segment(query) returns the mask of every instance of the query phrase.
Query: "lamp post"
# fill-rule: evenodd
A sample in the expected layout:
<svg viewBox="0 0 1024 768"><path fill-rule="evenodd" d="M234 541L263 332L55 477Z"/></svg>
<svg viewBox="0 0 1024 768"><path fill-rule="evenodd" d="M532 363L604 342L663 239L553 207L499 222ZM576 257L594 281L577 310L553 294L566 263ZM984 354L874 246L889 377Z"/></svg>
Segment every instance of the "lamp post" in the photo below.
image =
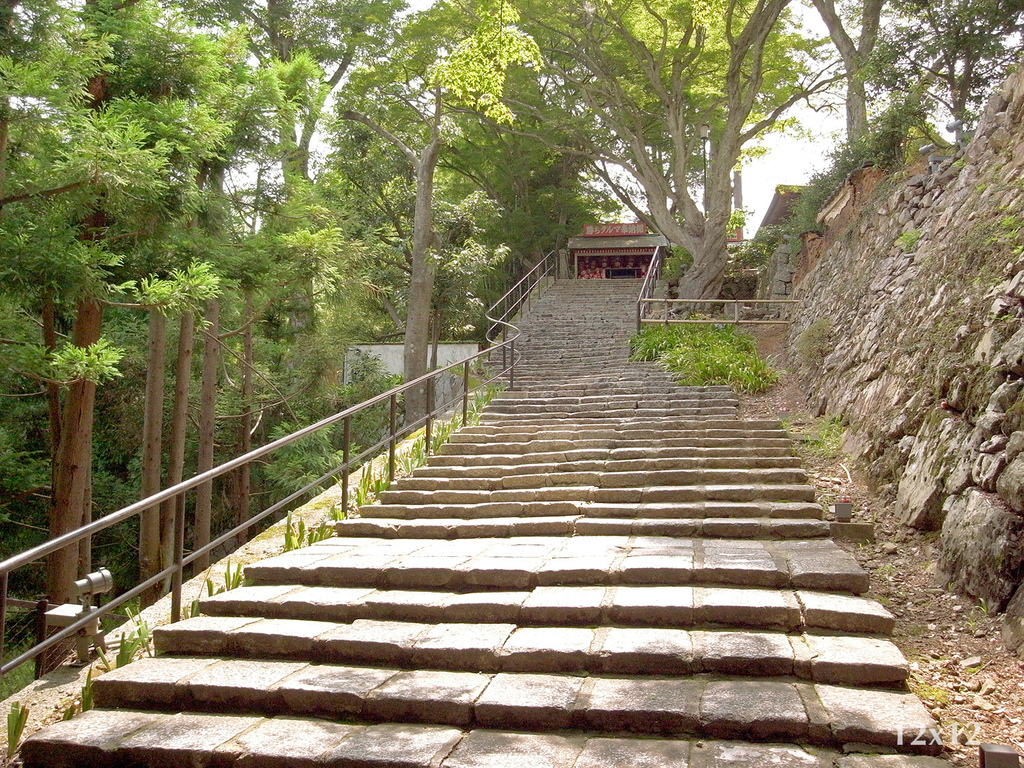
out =
<svg viewBox="0 0 1024 768"><path fill-rule="evenodd" d="M703 171L703 206L706 217L707 214L708 199L707 188L708 158L708 150L711 128L709 124L705 123L700 126L700 134L702 145Z"/></svg>

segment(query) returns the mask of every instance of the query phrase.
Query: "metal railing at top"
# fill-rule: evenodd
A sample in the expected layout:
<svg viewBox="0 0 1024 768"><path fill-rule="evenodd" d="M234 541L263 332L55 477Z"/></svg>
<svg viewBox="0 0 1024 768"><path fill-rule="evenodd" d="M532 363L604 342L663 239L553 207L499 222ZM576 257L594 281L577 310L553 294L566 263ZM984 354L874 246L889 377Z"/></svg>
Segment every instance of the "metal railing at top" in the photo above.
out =
<svg viewBox="0 0 1024 768"><path fill-rule="evenodd" d="M501 362L501 368L510 370L510 389L514 386L515 350L515 342L520 334L518 330L511 322L526 304L528 309L535 292L539 292L557 273L557 251L551 251L525 275L489 309L485 316L490 324L485 337L489 343L494 344L500 334Z"/></svg>
<svg viewBox="0 0 1024 768"><path fill-rule="evenodd" d="M80 630L150 589L171 579L171 621L181 620L183 575L188 566L272 516L287 509L307 495L340 475L342 509L347 510L350 472L386 447L388 455L387 477L390 482L395 477L397 444L423 426L426 449L430 453L433 422L461 400L463 425L468 417L470 396L497 381L507 381L508 389L514 388L514 370L517 359L514 346L519 330L510 322L537 286L554 271L554 254L550 254L489 310L486 317L492 324L488 334L490 348L394 388L157 493L72 531L0 562L0 677L77 634ZM176 504L173 563L79 619L11 659L5 662L4 631L7 615L9 576L13 571L36 562L65 547L74 546L98 533L179 496L183 502ZM324 429L341 426L343 463L194 551L185 552L184 494ZM351 428L353 418L372 407L386 405L388 410L388 429L380 441L352 456ZM411 422L399 424L399 398L411 389L426 388L426 415ZM441 376L462 375L461 393L444 403L435 403L434 393ZM500 349L502 362L499 370L470 388L471 371L474 365L484 366ZM500 327L502 340L495 342L492 333Z"/></svg>
<svg viewBox="0 0 1024 768"><path fill-rule="evenodd" d="M656 247L643 282L641 288L637 302L636 314L637 320L637 331L641 329L642 324L647 321L648 309L650 302L654 301L654 294L660 279L665 256L668 250L664 247Z"/></svg>
<svg viewBox="0 0 1024 768"><path fill-rule="evenodd" d="M726 299L658 299L641 297L639 305L664 305L665 308L660 317L649 317L638 308L638 328L643 325L668 324L717 324L782 325L789 324L789 320L782 317L781 311L774 313L763 313L759 316L745 317L743 311L759 307L785 306L799 303L795 299L769 299L765 300L745 299L734 300ZM721 316L709 316L703 313L697 314L699 308L712 308L722 307ZM678 316L673 316L673 307L684 309Z"/></svg>

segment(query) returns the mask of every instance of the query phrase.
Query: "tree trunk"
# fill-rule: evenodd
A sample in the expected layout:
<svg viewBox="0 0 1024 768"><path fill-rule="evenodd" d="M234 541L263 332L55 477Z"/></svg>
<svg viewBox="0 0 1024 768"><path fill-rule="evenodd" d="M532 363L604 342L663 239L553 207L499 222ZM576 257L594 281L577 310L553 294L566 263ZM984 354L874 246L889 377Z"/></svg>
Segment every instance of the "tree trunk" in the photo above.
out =
<svg viewBox="0 0 1024 768"><path fill-rule="evenodd" d="M248 453L252 447L252 408L253 386L252 372L253 362L253 332L254 312L252 294L250 290L245 291L245 330L243 336L243 355L241 379L241 413L238 436L240 454ZM236 475L237 479L235 506L235 525L242 525L249 517L249 508L251 484L251 469L248 463L239 468ZM248 538L248 531L238 533L236 545L244 543Z"/></svg>
<svg viewBox="0 0 1024 768"><path fill-rule="evenodd" d="M53 506L50 519L50 538L56 537L72 531L84 523L91 489L89 484L92 455L92 437L96 384L82 379L71 384L68 390L61 421L61 432L54 463ZM79 546L70 546L50 555L48 559L48 596L51 602L60 603L72 602L72 583L78 576ZM100 338L102 322L102 307L94 298L83 298L78 301L73 329L73 344L84 348L96 343Z"/></svg>
<svg viewBox="0 0 1024 768"><path fill-rule="evenodd" d="M183 478L191 367L194 345L195 318L192 312L184 311L181 315L176 363L174 396L171 415L166 484L168 488L181 482ZM162 502L160 512L160 569L170 566L174 560L175 528L177 515L184 515L184 497L178 496Z"/></svg>
<svg viewBox="0 0 1024 768"><path fill-rule="evenodd" d="M149 308L149 331L143 429L143 451L141 467L141 498L147 498L161 489L163 407L164 403L164 376L166 352L166 317L156 308ZM142 512L140 516L139 545L139 576L142 582L160 571L160 507L156 506ZM141 597L141 605L146 608L161 597L161 587L157 585L145 591Z"/></svg>
<svg viewBox="0 0 1024 768"><path fill-rule="evenodd" d="M219 347L219 301L212 300L207 310L202 362L201 407L199 418L197 472L200 474L213 468L215 452L216 407L218 379ZM209 481L196 489L195 520L193 532L194 548L198 550L210 543L211 538L213 481ZM204 570L209 566L209 553L195 559L194 573Z"/></svg>
<svg viewBox="0 0 1024 768"><path fill-rule="evenodd" d="M435 268L430 252L434 236L432 213L434 177L442 143L438 129L435 125L434 135L420 155L416 177L416 194L411 261L411 274L407 313L403 360L405 381L410 381L426 374L429 343L429 329L435 273ZM426 415L426 387L418 387L405 393L406 423L411 423Z"/></svg>
<svg viewBox="0 0 1024 768"><path fill-rule="evenodd" d="M50 458L52 467L55 458L60 437L61 426L61 414L60 387L56 382L46 381L46 395L49 419L50 445ZM56 310L52 293L49 289L44 289L41 299L41 312L43 343L48 354L52 354L57 349L58 341L56 326Z"/></svg>

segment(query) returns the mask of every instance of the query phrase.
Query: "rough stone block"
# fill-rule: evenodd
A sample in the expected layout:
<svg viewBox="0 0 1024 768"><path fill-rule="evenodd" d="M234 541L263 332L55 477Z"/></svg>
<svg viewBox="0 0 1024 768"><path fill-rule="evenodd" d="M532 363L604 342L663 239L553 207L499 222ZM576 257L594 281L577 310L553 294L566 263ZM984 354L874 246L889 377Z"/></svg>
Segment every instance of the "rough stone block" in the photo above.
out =
<svg viewBox="0 0 1024 768"><path fill-rule="evenodd" d="M609 609L609 617L615 623L681 627L693 624L694 589L688 586L673 586L669 587L649 586L634 587L630 586L622 586L615 589Z"/></svg>
<svg viewBox="0 0 1024 768"><path fill-rule="evenodd" d="M808 734L808 717L800 696L793 684L771 681L728 680L709 682L700 701L700 717L702 729L707 734L721 738L747 737L756 740L785 740L806 738Z"/></svg>
<svg viewBox="0 0 1024 768"><path fill-rule="evenodd" d="M685 740L657 739L592 738L587 741L583 750L573 768L609 768L613 766L620 766L632 768L686 768L689 764L690 742Z"/></svg>
<svg viewBox="0 0 1024 768"><path fill-rule="evenodd" d="M971 490L962 496L949 498L945 506L946 514L941 533L942 555L940 568L953 581L970 594L986 600L1001 609L1011 598L1019 583L1020 574L1024 571L1024 517L1007 510L993 497L976 490Z"/></svg>
<svg viewBox="0 0 1024 768"><path fill-rule="evenodd" d="M894 628L895 620L891 613L876 601L860 597L805 591L799 591L796 596L802 604L804 621L806 626L840 631L890 635Z"/></svg>
<svg viewBox="0 0 1024 768"><path fill-rule="evenodd" d="M153 632L155 650L161 653L191 655L216 655L224 651L226 644L226 633L231 631L261 621L255 617L223 617L202 616L157 628Z"/></svg>
<svg viewBox="0 0 1024 768"><path fill-rule="evenodd" d="M502 647L500 665L502 670L526 672L574 672L586 669L590 650L594 642L594 630L587 628L541 628L519 627Z"/></svg>
<svg viewBox="0 0 1024 768"><path fill-rule="evenodd" d="M323 765L332 768L340 768L357 765L378 768L439 768L443 760L462 739L463 732L456 728L441 726L394 724L380 724L366 727L354 733L320 758Z"/></svg>
<svg viewBox="0 0 1024 768"><path fill-rule="evenodd" d="M154 726L169 716L152 713L109 711L94 708L70 720L56 723L29 736L20 748L20 754L26 768L80 768L84 765L113 768L114 761L113 752L124 739L129 738L141 730Z"/></svg>
<svg viewBox="0 0 1024 768"><path fill-rule="evenodd" d="M604 586L580 587L538 586L522 604L521 615L522 621L529 623L546 624L595 624L599 622L606 590Z"/></svg>
<svg viewBox="0 0 1024 768"><path fill-rule="evenodd" d="M800 610L791 592L779 590L706 587L696 589L694 594L695 608L695 624L722 624L734 626L777 627L789 629L800 627Z"/></svg>
<svg viewBox="0 0 1024 768"><path fill-rule="evenodd" d="M931 738L921 738L922 744L914 745L918 734L927 734L937 731L938 725L917 697L909 693L861 689L818 684L815 689L822 704L828 713L834 738L840 743L857 742L893 747L906 752L938 754L942 744L934 744Z"/></svg>
<svg viewBox="0 0 1024 768"><path fill-rule="evenodd" d="M1010 601L1002 618L1002 636L1007 648L1024 658L1024 583L1017 590L1014 596Z"/></svg>
<svg viewBox="0 0 1024 768"><path fill-rule="evenodd" d="M209 711L229 711L242 710L255 711L267 714L282 711L285 702L280 692L273 690L273 686L289 676L306 668L307 664L299 662L229 659L195 672L187 681L187 687L192 699Z"/></svg>
<svg viewBox="0 0 1024 768"><path fill-rule="evenodd" d="M794 653L787 636L779 633L760 632L716 631L712 632L694 632L694 656L702 671L723 674L751 676L777 676L792 675L794 671Z"/></svg>
<svg viewBox="0 0 1024 768"><path fill-rule="evenodd" d="M795 745L779 745L753 744L731 741L711 741L695 744L690 755L689 768L765 768L769 766L777 766L787 768L832 768L833 764L830 756L821 756L810 753L803 748Z"/></svg>
<svg viewBox="0 0 1024 768"><path fill-rule="evenodd" d="M630 678L593 678L588 689L580 699L580 712L585 722L591 727L604 730L620 730L645 733L695 733L700 723L699 710L705 683L694 680L683 680Z"/></svg>
<svg viewBox="0 0 1024 768"><path fill-rule="evenodd" d="M159 708L182 707L187 698L188 690L185 685L176 685L178 681L216 663L217 659L205 658L178 658L162 656L151 658L141 658L134 662L101 675L93 681L94 704L98 707L134 707L155 709Z"/></svg>
<svg viewBox="0 0 1024 768"><path fill-rule="evenodd" d="M448 595L444 601L444 620L455 622L515 622L519 621L521 606L532 593L524 592L476 592Z"/></svg>
<svg viewBox="0 0 1024 768"><path fill-rule="evenodd" d="M612 627L603 631L599 630L598 635L602 637L600 649L597 653L602 671L617 674L637 674L684 675L694 671L694 652L691 634L685 630L661 628Z"/></svg>
<svg viewBox="0 0 1024 768"><path fill-rule="evenodd" d="M479 725L496 728L561 729L570 727L584 678L549 675L500 673L494 677L487 688L477 700L475 708L476 721Z"/></svg>
<svg viewBox="0 0 1024 768"><path fill-rule="evenodd" d="M398 673L367 695L364 711L366 716L372 719L405 722L421 722L452 725L468 725L473 721L473 704L491 681L491 676L477 673L430 670L414 670Z"/></svg>
<svg viewBox="0 0 1024 768"><path fill-rule="evenodd" d="M137 731L123 740L120 745L121 753L127 764L142 764L152 768L179 768L183 765L198 766L215 765L214 755L219 752L224 763L230 764L242 750L233 740L262 721L261 717L181 713L165 717L142 730Z"/></svg>
<svg viewBox="0 0 1024 768"><path fill-rule="evenodd" d="M453 669L494 671L498 669L498 653L516 628L514 624L439 624L431 627L415 641L412 652L412 662L415 666Z"/></svg>
<svg viewBox="0 0 1024 768"><path fill-rule="evenodd" d="M324 764L318 760L320 755L337 747L342 741L361 730L363 726L284 717L265 720L255 728L241 735L236 741L241 754L231 768L321 768Z"/></svg>
<svg viewBox="0 0 1024 768"><path fill-rule="evenodd" d="M586 743L585 738L543 734L523 734L486 730L474 730L464 737L443 763L444 768L572 768Z"/></svg>
<svg viewBox="0 0 1024 768"><path fill-rule="evenodd" d="M811 675L816 682L868 685L890 684L901 682L910 674L907 661L896 646L888 641L862 637L805 635L803 639L808 645L812 654Z"/></svg>
<svg viewBox="0 0 1024 768"><path fill-rule="evenodd" d="M399 670L383 668L309 665L305 671L280 683L277 689L291 712L313 715L324 715L330 717L357 716L363 714L364 702L371 692L397 674Z"/></svg>
<svg viewBox="0 0 1024 768"><path fill-rule="evenodd" d="M327 661L364 661L376 663L408 663L414 643L431 628L429 624L361 619L349 625L343 625L320 637L319 651Z"/></svg>

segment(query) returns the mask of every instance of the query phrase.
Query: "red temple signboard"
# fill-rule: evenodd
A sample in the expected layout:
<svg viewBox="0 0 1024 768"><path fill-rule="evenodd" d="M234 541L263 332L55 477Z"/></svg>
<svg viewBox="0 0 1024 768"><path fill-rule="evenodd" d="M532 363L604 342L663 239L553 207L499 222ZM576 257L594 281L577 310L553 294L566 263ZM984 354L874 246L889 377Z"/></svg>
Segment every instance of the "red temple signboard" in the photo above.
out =
<svg viewBox="0 0 1024 768"><path fill-rule="evenodd" d="M583 229L583 236L588 237L605 237L628 236L645 235L649 232L645 223L606 223L605 224L585 225Z"/></svg>

